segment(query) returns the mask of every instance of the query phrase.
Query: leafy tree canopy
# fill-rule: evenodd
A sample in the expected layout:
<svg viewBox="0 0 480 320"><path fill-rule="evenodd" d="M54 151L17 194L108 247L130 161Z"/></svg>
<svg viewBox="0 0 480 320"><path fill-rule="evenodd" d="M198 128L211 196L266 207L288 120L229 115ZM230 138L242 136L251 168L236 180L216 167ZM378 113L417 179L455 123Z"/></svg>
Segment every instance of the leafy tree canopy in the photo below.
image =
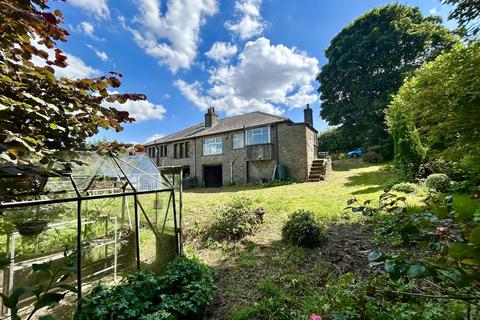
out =
<svg viewBox="0 0 480 320"><path fill-rule="evenodd" d="M402 114L402 120L410 122L407 127L418 132L422 144L428 148L428 157L439 157L465 165L480 174L480 67L480 43L476 42L466 46L458 45L450 52L442 55L419 70L414 77L407 80L393 100L391 106L387 112L387 118L391 129L398 126L397 115ZM406 132L401 138L408 137L410 133Z"/></svg>
<svg viewBox="0 0 480 320"><path fill-rule="evenodd" d="M368 145L379 144L379 140L384 140L388 135L384 121L384 110L390 103L391 95L397 92L406 77L425 62L433 59L459 41L449 30L442 26L440 18L424 17L419 9L397 4L393 4L374 9L361 16L341 31L332 41L326 51L328 63L324 65L316 80L320 82L319 90L322 102L321 117L331 125L340 125L345 133L356 137L358 145Z"/></svg>
<svg viewBox="0 0 480 320"><path fill-rule="evenodd" d="M476 0L443 0L443 3L453 5L455 6L449 15L449 19L453 19L458 20L461 27L465 27L473 36L477 36L480 31L480 1Z"/></svg>
<svg viewBox="0 0 480 320"><path fill-rule="evenodd" d="M100 128L107 129L122 130L122 124L133 121L127 112L104 106L104 102L118 102L123 103L129 99L142 101L146 96L139 94L110 94L108 87L116 88L120 87L120 73L111 71L108 75L92 79L70 79L56 77L53 66L64 68L68 63L67 56L56 45L57 41L67 41L68 31L61 27L64 19L60 10L50 11L46 0L0 0L0 117L1 121L0 134L0 164L41 164L66 163L77 158L76 150L84 148L86 139L98 133ZM33 60L44 62L42 67ZM46 51L54 51L53 56Z"/></svg>

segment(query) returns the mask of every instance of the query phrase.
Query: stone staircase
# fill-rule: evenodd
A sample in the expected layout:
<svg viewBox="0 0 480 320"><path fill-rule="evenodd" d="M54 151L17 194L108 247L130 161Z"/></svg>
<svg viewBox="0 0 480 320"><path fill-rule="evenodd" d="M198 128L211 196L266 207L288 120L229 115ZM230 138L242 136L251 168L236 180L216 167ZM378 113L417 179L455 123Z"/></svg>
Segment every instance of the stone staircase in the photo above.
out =
<svg viewBox="0 0 480 320"><path fill-rule="evenodd" d="M308 179L307 181L310 182L316 182L323 181L327 172L328 159L316 159L312 162L311 166Z"/></svg>

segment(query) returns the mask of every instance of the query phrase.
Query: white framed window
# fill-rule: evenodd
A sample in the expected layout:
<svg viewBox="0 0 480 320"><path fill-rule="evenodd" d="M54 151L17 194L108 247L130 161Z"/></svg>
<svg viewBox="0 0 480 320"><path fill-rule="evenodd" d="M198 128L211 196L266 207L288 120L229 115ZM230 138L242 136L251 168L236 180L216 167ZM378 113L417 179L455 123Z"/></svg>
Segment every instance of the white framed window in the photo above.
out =
<svg viewBox="0 0 480 320"><path fill-rule="evenodd" d="M259 128L247 129L247 145L251 145L264 144L270 143L270 127L263 127Z"/></svg>
<svg viewBox="0 0 480 320"><path fill-rule="evenodd" d="M245 147L244 146L244 132L240 133L233 134L232 140L233 142L233 149L237 149Z"/></svg>
<svg viewBox="0 0 480 320"><path fill-rule="evenodd" d="M209 155L222 154L222 137L216 137L214 138L203 139L203 155Z"/></svg>

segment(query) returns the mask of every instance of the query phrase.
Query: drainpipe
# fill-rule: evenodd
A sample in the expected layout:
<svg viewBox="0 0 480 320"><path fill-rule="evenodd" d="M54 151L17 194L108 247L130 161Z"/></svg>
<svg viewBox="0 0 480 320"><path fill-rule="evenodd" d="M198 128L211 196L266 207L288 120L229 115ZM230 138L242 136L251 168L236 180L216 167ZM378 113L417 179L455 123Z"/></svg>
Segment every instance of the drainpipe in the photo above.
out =
<svg viewBox="0 0 480 320"><path fill-rule="evenodd" d="M230 185L233 185L233 165L237 158L238 158L238 154L230 163Z"/></svg>
<svg viewBox="0 0 480 320"><path fill-rule="evenodd" d="M155 156L156 160L156 164L158 167L160 162L159 151L159 146L157 145L155 145L156 153L156 158Z"/></svg>
<svg viewBox="0 0 480 320"><path fill-rule="evenodd" d="M196 138L194 138L193 141L193 159L193 174L192 176L196 178L194 179L197 179L196 164L197 153L196 148Z"/></svg>

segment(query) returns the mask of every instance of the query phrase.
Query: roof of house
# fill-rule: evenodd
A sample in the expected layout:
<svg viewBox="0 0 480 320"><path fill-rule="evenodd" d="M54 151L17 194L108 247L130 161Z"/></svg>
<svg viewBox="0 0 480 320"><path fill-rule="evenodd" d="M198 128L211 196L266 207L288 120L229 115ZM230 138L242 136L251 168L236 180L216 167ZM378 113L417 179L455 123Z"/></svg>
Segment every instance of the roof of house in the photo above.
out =
<svg viewBox="0 0 480 320"><path fill-rule="evenodd" d="M236 130L240 130L244 128L253 127L275 123L282 122L292 122L289 118L257 111L241 115L218 119L218 123L211 127L207 128L201 123L147 143L146 146L150 145L195 138L232 131Z"/></svg>

